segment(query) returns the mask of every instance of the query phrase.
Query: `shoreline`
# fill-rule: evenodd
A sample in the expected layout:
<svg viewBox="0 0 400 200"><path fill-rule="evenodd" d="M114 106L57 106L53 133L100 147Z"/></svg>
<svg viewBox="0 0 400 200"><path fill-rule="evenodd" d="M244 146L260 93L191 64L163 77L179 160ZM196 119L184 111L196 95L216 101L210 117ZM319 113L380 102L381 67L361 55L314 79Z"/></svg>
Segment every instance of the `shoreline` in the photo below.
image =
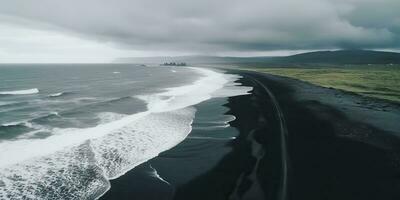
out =
<svg viewBox="0 0 400 200"><path fill-rule="evenodd" d="M112 188L101 199L255 199L367 199L395 199L400 197L399 160L400 150L399 131L396 116L400 109L394 105L386 107L386 111L376 110L374 106L357 104L361 101L357 96L280 77L254 72L230 70L227 72L244 76L239 82L246 86L253 86L252 95L229 97L226 106L229 110L225 113L234 115L237 119L228 123L238 131L236 139L229 141L206 141L210 146L197 149L201 159L197 160L189 156L182 156L182 152L194 146L194 140L186 138L182 143L133 169L121 177L111 181ZM271 98L260 85L254 84L250 77L255 79L262 85L267 86L278 102L287 126L287 147L282 148L281 126ZM150 163L172 184L168 186L152 179L147 173ZM282 152L285 148L289 154L287 178L284 177ZM279 192L283 182L286 178L288 188L284 195ZM207 160L217 163L198 170ZM217 153L220 157L213 159L207 156ZM379 106L379 101L368 103ZM383 117L385 120L374 120Z"/></svg>

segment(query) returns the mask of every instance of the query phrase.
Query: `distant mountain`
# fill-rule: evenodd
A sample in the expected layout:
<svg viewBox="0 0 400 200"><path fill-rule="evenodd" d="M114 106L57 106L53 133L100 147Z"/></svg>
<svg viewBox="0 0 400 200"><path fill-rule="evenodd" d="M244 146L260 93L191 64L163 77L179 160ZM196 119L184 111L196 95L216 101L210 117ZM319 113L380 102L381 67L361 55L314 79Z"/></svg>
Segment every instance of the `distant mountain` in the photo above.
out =
<svg viewBox="0 0 400 200"><path fill-rule="evenodd" d="M221 57L207 56L178 56L174 57L134 57L120 58L115 60L115 62L119 62L126 63L126 62L131 63L154 64L157 64L174 62L187 63L194 64L215 63L223 63L224 61L225 60Z"/></svg>
<svg viewBox="0 0 400 200"><path fill-rule="evenodd" d="M305 53L285 57L275 58L274 57L273 62L290 63L295 63L299 64L304 63L313 63L336 64L396 64L400 64L400 53L388 52L377 51L361 50L339 50L337 51L321 51Z"/></svg>
<svg viewBox="0 0 400 200"><path fill-rule="evenodd" d="M171 62L179 62L191 64L244 64L249 63L285 65L286 64L359 64L400 64L400 53L378 51L362 50L339 50L335 51L320 51L298 54L290 56L276 57L227 57L205 56L189 56L167 57L157 57L127 58L120 58L115 60L114 62L123 63L157 64Z"/></svg>
<svg viewBox="0 0 400 200"><path fill-rule="evenodd" d="M256 63L262 63L267 62L274 57L229 57L207 56L177 56L175 57L136 57L118 58L113 62L120 63L128 63L151 64L157 64L175 62L185 63L192 64L222 64L243 63L249 63L247 62Z"/></svg>

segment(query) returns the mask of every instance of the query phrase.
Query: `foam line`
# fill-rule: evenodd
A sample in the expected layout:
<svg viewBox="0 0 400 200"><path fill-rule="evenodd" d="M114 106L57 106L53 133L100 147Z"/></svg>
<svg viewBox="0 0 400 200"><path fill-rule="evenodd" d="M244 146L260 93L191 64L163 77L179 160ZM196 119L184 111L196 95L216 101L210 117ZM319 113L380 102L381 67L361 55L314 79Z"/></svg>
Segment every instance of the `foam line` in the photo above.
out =
<svg viewBox="0 0 400 200"><path fill-rule="evenodd" d="M47 96L51 97L58 97L63 95L65 93L62 92L58 92L60 93L54 93Z"/></svg>
<svg viewBox="0 0 400 200"><path fill-rule="evenodd" d="M169 185L171 185L171 184L160 176L155 168L150 164L150 166L149 166L153 171L151 172L151 176L158 179L163 182Z"/></svg>
<svg viewBox="0 0 400 200"><path fill-rule="evenodd" d="M39 93L39 90L37 88L33 88L33 89L20 90L10 91L2 91L1 90L0 95L19 95L34 94Z"/></svg>

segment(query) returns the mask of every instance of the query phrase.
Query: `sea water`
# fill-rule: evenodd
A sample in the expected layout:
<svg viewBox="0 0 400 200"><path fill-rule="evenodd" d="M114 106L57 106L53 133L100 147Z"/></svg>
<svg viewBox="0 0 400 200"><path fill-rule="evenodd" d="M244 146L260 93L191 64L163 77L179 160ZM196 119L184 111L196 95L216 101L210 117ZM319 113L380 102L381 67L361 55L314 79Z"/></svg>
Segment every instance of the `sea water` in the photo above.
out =
<svg viewBox="0 0 400 200"><path fill-rule="evenodd" d="M129 64L72 64L56 65L52 64L12 65L2 64L0 68L0 199L96 199L107 191L110 186L109 180L117 178L136 166L173 147L188 137L192 129L192 123L196 115L195 105L216 97L246 94L251 89L234 83L240 76L227 74L217 70L194 67L173 67L145 66ZM234 116L224 116L214 126L226 127L228 122L234 120Z"/></svg>

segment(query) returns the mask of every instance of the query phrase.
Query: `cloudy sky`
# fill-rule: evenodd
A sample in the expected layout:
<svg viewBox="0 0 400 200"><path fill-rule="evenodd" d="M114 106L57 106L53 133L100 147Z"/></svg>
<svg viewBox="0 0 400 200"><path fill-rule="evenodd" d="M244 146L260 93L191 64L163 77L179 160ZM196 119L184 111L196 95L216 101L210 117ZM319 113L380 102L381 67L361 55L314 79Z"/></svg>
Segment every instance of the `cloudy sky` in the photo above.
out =
<svg viewBox="0 0 400 200"><path fill-rule="evenodd" d="M111 0L11 0L0 2L0 62L107 62L119 57L202 54L247 56L252 55L283 55L312 50L327 49L358 48L400 50L400 0Z"/></svg>

